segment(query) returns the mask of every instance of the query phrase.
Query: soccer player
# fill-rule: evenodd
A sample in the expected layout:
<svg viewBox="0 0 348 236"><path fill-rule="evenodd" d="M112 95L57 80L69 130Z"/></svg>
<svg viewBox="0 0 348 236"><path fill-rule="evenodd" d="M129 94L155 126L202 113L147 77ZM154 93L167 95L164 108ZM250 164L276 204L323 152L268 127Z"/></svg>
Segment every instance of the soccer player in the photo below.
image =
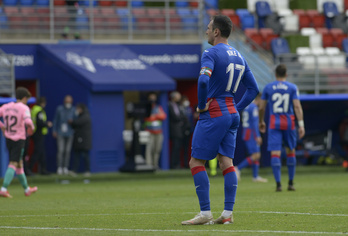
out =
<svg viewBox="0 0 348 236"><path fill-rule="evenodd" d="M260 150L260 146L262 143L262 139L259 130L259 116L258 105L260 101L261 93L256 98L250 105L246 107L242 114L243 139L245 142L246 149L248 154L250 155L235 168L238 180L240 180L240 170L248 166L252 166L253 180L255 182L264 182L262 183L268 182L268 180L259 176L259 167L260 163L259 162L261 155Z"/></svg>
<svg viewBox="0 0 348 236"><path fill-rule="evenodd" d="M24 172L23 165L23 159L22 161L26 137L26 132L31 135L34 129L34 125L32 121L29 108L26 104L31 95L27 89L23 87L18 87L16 90L16 96L17 102L11 102L0 107L0 117L3 117L4 123L0 122L0 126L3 132L6 139L6 144L9 152L9 156L10 162L4 178L3 184L0 191L0 196L8 198L12 198L7 189L16 173L19 180L22 186L25 190L25 196L29 196L37 191L38 187L28 187L27 180Z"/></svg>
<svg viewBox="0 0 348 236"><path fill-rule="evenodd" d="M282 142L284 142L286 149L288 173L289 177L288 188L289 191L295 191L293 180L294 179L296 163L295 149L296 143L295 114L298 121L298 132L300 140L305 134L302 106L299 100L299 93L296 85L286 81L287 69L284 64L281 64L276 67L275 71L276 81L270 83L265 86L261 99L259 110L259 125L260 131L264 133L266 130L266 126L264 119L265 109L268 102L269 104L268 142L268 149L271 153L271 164L276 183L276 191L282 191L281 182L281 162L280 158L281 154Z"/></svg>
<svg viewBox="0 0 348 236"><path fill-rule="evenodd" d="M202 56L200 75L198 81L198 106L196 111L200 113L200 117L195 128L193 136L191 158L189 165L192 173L201 211L192 219L182 222L183 225L220 224L228 224L233 223L233 218L232 213L234 205L237 187L237 178L233 164L233 159L234 155L237 131L240 121L240 117L238 112L242 110L253 101L259 91L254 77L245 60L239 52L228 44L228 38L231 32L232 26L232 21L226 16L220 15L214 17L210 22L206 31L208 41L213 47L205 51ZM209 179L205 167L206 160L214 159L216 156L224 177L225 203L224 210L219 218L213 221L213 217L211 212L209 194ZM244 85L246 90L238 104L235 104L234 97L240 83Z"/></svg>

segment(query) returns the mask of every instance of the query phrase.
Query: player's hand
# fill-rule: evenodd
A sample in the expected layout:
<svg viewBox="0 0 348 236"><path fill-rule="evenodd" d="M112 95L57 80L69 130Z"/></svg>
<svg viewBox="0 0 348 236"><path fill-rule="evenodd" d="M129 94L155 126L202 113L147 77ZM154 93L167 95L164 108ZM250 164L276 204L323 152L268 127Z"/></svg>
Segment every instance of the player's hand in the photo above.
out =
<svg viewBox="0 0 348 236"><path fill-rule="evenodd" d="M53 125L54 124L50 121L47 121L47 125L50 129Z"/></svg>
<svg viewBox="0 0 348 236"><path fill-rule="evenodd" d="M299 127L298 130L299 135L299 139L302 139L303 138L305 134L305 130L304 127Z"/></svg>
<svg viewBox="0 0 348 236"><path fill-rule="evenodd" d="M259 129L261 133L265 133L266 131L266 125L264 121L262 122L260 122L259 125Z"/></svg>
<svg viewBox="0 0 348 236"><path fill-rule="evenodd" d="M262 144L262 138L261 137L257 137L256 141L259 146L263 145Z"/></svg>
<svg viewBox="0 0 348 236"><path fill-rule="evenodd" d="M199 109L197 106L196 111L196 112L201 113L207 111L209 108L210 103L214 100L212 99L210 99L206 104L206 105L204 109Z"/></svg>
<svg viewBox="0 0 348 236"><path fill-rule="evenodd" d="M57 138L57 133L55 132L52 133L53 138Z"/></svg>
<svg viewBox="0 0 348 236"><path fill-rule="evenodd" d="M33 135L33 129L30 127L28 127L27 130L27 135L29 136Z"/></svg>

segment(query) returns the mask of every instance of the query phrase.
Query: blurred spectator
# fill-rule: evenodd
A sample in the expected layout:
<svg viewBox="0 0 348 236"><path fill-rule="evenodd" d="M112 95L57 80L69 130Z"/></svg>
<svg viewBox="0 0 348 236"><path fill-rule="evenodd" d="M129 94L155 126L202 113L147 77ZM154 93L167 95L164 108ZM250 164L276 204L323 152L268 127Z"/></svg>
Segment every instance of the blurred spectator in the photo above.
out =
<svg viewBox="0 0 348 236"><path fill-rule="evenodd" d="M67 175L68 173L68 168L70 160L70 157L73 140L73 130L70 124L69 125L69 121L73 120L75 112L75 109L72 104L73 100L72 96L66 95L64 99L64 104L57 107L53 123L53 137L57 139L57 174L60 175L64 174Z"/></svg>
<svg viewBox="0 0 348 236"><path fill-rule="evenodd" d="M339 127L340 143L342 148L344 151L344 159L343 166L348 172L348 119L347 117L343 119L340 124Z"/></svg>
<svg viewBox="0 0 348 236"><path fill-rule="evenodd" d="M79 170L80 158L83 158L85 165L85 177L90 177L90 163L89 152L91 148L92 144L92 139L91 120L90 115L86 106L86 105L80 103L76 105L76 116L74 120L70 120L69 122L72 126L74 130L74 139L73 143L74 157L74 170L76 174Z"/></svg>
<svg viewBox="0 0 348 236"><path fill-rule="evenodd" d="M40 97L37 101L36 105L33 106L31 110L31 115L35 128L33 136L32 134L32 139L34 143L34 151L29 162L28 173L30 174L33 169L34 165L38 162L39 166L39 174L46 175L50 173L46 170L46 166L45 143L45 137L48 133L48 128L52 127L52 122L47 120L47 116L45 110L44 110L46 106L47 102L45 97Z"/></svg>
<svg viewBox="0 0 348 236"><path fill-rule="evenodd" d="M191 141L191 136L193 132L194 128L194 113L192 107L190 106L190 102L187 96L182 96L181 105L182 103L184 113L186 117L184 128L183 148L184 150L184 167L186 168L190 167L188 165L189 158L191 154L191 150L189 149Z"/></svg>
<svg viewBox="0 0 348 236"><path fill-rule="evenodd" d="M148 96L148 100L152 105L151 113L150 117L145 118L145 129L150 133L149 140L146 146L146 151L145 155L147 164L152 166L156 169L158 169L159 163L159 158L161 153L163 141L162 125L162 121L166 119L167 115L166 114L161 106L157 104L157 93L151 92Z"/></svg>
<svg viewBox="0 0 348 236"><path fill-rule="evenodd" d="M172 169L176 169L180 168L180 154L182 146L183 146L184 134L186 119L185 113L182 106L180 104L181 98L181 94L177 91L175 91L170 94L169 111L170 136L171 141L172 145L171 152L171 160L170 165Z"/></svg>

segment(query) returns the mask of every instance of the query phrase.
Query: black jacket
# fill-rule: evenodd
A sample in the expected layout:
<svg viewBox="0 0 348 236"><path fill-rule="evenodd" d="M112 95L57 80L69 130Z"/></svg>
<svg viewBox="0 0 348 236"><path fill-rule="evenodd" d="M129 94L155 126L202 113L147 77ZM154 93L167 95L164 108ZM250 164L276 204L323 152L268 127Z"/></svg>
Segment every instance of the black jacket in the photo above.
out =
<svg viewBox="0 0 348 236"><path fill-rule="evenodd" d="M88 112L89 111L83 111L78 117L73 120L72 124L71 124L74 130L74 136L73 149L76 150L90 150L92 146L92 140L91 121L90 116Z"/></svg>
<svg viewBox="0 0 348 236"><path fill-rule="evenodd" d="M183 138L184 136L185 128L187 121L183 108L178 104L179 114L176 114L174 110L172 102L169 102L169 118L170 134L170 138Z"/></svg>

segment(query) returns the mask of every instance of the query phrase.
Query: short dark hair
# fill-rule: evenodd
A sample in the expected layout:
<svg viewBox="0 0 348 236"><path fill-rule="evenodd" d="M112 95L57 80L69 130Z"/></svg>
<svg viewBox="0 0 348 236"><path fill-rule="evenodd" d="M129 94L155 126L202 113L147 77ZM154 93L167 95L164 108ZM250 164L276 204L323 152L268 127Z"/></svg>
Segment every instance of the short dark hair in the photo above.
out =
<svg viewBox="0 0 348 236"><path fill-rule="evenodd" d="M227 38L229 37L232 30L232 22L230 18L224 15L217 15L213 17L213 21L212 30L215 30L216 28L220 30L221 34L222 37Z"/></svg>
<svg viewBox="0 0 348 236"><path fill-rule="evenodd" d="M36 103L39 104L47 103L46 102L46 98L45 97L42 97L38 98Z"/></svg>
<svg viewBox="0 0 348 236"><path fill-rule="evenodd" d="M16 99L21 100L24 98L30 98L31 96L31 94L27 88L23 87L18 87L16 90Z"/></svg>
<svg viewBox="0 0 348 236"><path fill-rule="evenodd" d="M287 69L286 65L282 64L280 64L276 67L275 72L276 77L280 77L281 78L285 77L287 73Z"/></svg>

